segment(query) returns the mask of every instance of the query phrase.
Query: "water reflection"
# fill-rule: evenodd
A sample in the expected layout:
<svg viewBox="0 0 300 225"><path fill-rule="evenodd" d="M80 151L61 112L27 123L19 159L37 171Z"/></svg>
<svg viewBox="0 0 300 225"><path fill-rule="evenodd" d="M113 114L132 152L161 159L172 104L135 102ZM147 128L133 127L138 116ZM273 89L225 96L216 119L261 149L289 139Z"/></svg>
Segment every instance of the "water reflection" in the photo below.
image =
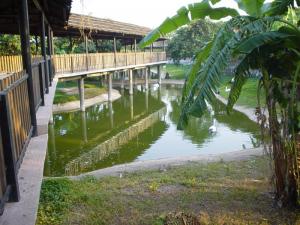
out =
<svg viewBox="0 0 300 225"><path fill-rule="evenodd" d="M171 85L164 86L154 85L148 90L138 85L133 95L129 95L126 89L121 90L124 95L116 101L87 108L85 113L77 112L65 113L54 115L54 125L49 125L49 142L47 160L45 167L45 176L71 175L133 161L199 154L208 154L225 152L247 148L256 147L260 142L258 126L241 113L233 112L230 116L225 113L225 106L220 104L200 118L191 117L189 125L184 131L177 131L176 126L180 114L181 86ZM212 134L208 129L216 119L216 133Z"/></svg>

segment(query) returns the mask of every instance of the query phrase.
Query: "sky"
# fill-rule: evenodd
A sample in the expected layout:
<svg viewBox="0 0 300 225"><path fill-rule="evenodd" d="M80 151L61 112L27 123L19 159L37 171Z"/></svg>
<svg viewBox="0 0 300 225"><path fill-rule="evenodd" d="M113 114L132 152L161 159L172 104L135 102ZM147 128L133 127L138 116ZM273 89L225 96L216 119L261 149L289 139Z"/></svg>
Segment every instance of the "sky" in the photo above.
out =
<svg viewBox="0 0 300 225"><path fill-rule="evenodd" d="M154 28L158 26L163 22L166 17L170 17L176 14L176 11L183 6L186 6L191 3L199 2L199 0L73 0L71 12L82 14L103 18L106 18L119 21L124 22L130 23L151 28ZM221 6L225 7L238 8L234 0L223 0L215 6Z"/></svg>

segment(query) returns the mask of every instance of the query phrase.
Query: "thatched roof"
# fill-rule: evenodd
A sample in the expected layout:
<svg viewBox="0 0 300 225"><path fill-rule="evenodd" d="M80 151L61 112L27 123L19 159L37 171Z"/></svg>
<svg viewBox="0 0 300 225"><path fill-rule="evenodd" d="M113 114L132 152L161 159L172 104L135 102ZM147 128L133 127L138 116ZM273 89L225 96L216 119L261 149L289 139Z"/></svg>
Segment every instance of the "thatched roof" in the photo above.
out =
<svg viewBox="0 0 300 225"><path fill-rule="evenodd" d="M89 16L71 13L69 18L68 25L65 29L60 31L54 32L54 35L59 36L82 36L83 31L88 34L94 39L112 39L115 37L119 39L126 43L132 43L135 38L138 42L139 41L152 30L146 27L135 25L133 24L116 21L109 19L100 18Z"/></svg>
<svg viewBox="0 0 300 225"><path fill-rule="evenodd" d="M148 34L151 30L150 28L145 27L123 22L115 21L110 19L106 19L89 16L71 13L68 23L68 27L77 28L79 27L82 28L100 33L115 33L121 35L127 35L138 36L142 37Z"/></svg>

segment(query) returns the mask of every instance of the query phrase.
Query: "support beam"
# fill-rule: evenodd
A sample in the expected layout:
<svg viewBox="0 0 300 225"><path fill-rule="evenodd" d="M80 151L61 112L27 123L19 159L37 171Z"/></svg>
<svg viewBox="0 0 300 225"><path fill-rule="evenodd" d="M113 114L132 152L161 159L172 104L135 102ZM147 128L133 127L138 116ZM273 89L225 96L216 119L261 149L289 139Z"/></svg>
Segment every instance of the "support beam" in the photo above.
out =
<svg viewBox="0 0 300 225"><path fill-rule="evenodd" d="M45 22L45 18L43 13L41 13L41 52L43 57L45 61L45 77L46 93L49 93L49 69L47 60L46 45L46 39Z"/></svg>
<svg viewBox="0 0 300 225"><path fill-rule="evenodd" d="M146 92L149 88L149 81L150 67L146 67L145 70L145 86Z"/></svg>
<svg viewBox="0 0 300 225"><path fill-rule="evenodd" d="M133 93L133 71L131 68L129 71L129 94L132 95Z"/></svg>
<svg viewBox="0 0 300 225"><path fill-rule="evenodd" d="M112 100L112 77L113 73L109 73L108 76L108 101L111 102Z"/></svg>
<svg viewBox="0 0 300 225"><path fill-rule="evenodd" d="M80 78L78 81L78 85L80 100L80 110L84 112L85 110L85 104L84 89L84 78Z"/></svg>
<svg viewBox="0 0 300 225"><path fill-rule="evenodd" d="M20 33L21 39L22 55L23 67L26 71L28 74L28 82L27 82L29 98L30 113L31 119L31 123L33 127L33 135L35 136L37 132L37 122L35 109L34 98L33 78L32 67L31 58L30 39L29 41L30 36L29 25L28 4L27 0L19 0L19 10L20 8L19 15L19 19Z"/></svg>
<svg viewBox="0 0 300 225"><path fill-rule="evenodd" d="M86 116L86 112L84 111L81 112L82 128L82 137L84 142L86 143L88 142L87 131L87 127Z"/></svg>
<svg viewBox="0 0 300 225"><path fill-rule="evenodd" d="M112 102L109 102L108 104L109 110L110 124L112 130L114 126L114 122L113 113L114 115L113 110L113 106Z"/></svg>
<svg viewBox="0 0 300 225"><path fill-rule="evenodd" d="M158 65L157 68L158 82L158 84L161 84L161 74L160 65Z"/></svg>
<svg viewBox="0 0 300 225"><path fill-rule="evenodd" d="M126 72L124 71L122 72L121 73L121 89L124 89L124 85L125 75Z"/></svg>
<svg viewBox="0 0 300 225"><path fill-rule="evenodd" d="M132 121L134 119L134 115L133 100L133 95L131 95L129 96L130 100L130 117Z"/></svg>

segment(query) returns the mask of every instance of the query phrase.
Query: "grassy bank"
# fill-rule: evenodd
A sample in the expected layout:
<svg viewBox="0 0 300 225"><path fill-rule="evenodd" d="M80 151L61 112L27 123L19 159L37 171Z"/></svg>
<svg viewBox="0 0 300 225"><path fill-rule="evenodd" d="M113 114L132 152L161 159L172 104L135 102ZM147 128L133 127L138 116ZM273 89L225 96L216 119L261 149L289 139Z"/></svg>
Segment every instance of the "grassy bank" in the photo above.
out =
<svg viewBox="0 0 300 225"><path fill-rule="evenodd" d="M167 64L164 70L165 73L168 72L170 76L170 79L185 79L186 74L190 68L192 66L188 65L184 65L178 64L180 65L171 64Z"/></svg>
<svg viewBox="0 0 300 225"><path fill-rule="evenodd" d="M272 207L273 200L270 193L268 178L270 174L266 157L261 157L242 162L199 164L195 163L170 169L165 171L156 171L140 172L133 174L123 174L123 178L115 177L108 177L97 180L92 177L79 181L72 181L65 179L47 180L43 181L37 224L126 224L134 225L147 224L151 225L174 224L185 224L183 223L175 223L175 217L183 217L189 221L198 217L202 224L300 224L300 213Z"/></svg>
<svg viewBox="0 0 300 225"><path fill-rule="evenodd" d="M237 102L237 104L253 108L257 107L257 95L258 79L254 78L251 78L250 80L249 78L243 87L241 94ZM231 85L229 82L231 79L231 77L225 77L222 81L221 85L219 89L220 93L221 96L227 99L229 95L229 91L226 92L226 88L229 89L230 89ZM265 101L264 93L262 91L261 96L261 103L262 105Z"/></svg>
<svg viewBox="0 0 300 225"><path fill-rule="evenodd" d="M242 105L249 107L254 108L257 106L257 93L258 79L254 78L252 78L247 81L243 88L243 90L237 103L237 104ZM169 73L171 79L185 79L185 77L187 73L191 67L190 65L183 65L167 64L164 71ZM230 93L225 91L226 87L229 89L231 85L229 82L230 81L232 77L228 76L224 76L221 82L220 89L219 87L220 93L220 95L227 99L229 94ZM261 101L263 104L264 102L264 95L262 92Z"/></svg>
<svg viewBox="0 0 300 225"><path fill-rule="evenodd" d="M77 87L77 81L70 81L66 82L59 82L57 86L57 88L54 99L54 104L62 104L68 102L79 100L79 95ZM94 97L102 94L106 92L106 88L102 87L98 84L92 81L87 81L89 82L85 82L84 89L85 87L85 99L93 98ZM70 88L70 91L65 91Z"/></svg>

